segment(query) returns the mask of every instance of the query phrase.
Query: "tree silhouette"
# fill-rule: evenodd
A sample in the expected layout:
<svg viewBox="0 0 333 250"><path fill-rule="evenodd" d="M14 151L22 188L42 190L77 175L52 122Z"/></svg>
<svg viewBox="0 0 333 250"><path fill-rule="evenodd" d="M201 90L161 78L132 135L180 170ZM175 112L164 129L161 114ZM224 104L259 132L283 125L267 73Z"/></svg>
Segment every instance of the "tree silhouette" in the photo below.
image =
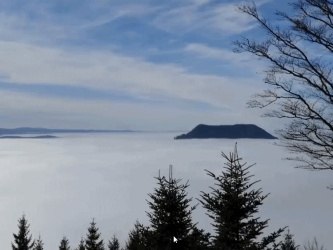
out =
<svg viewBox="0 0 333 250"><path fill-rule="evenodd" d="M59 248L59 250L70 250L69 241L65 236L64 236L60 243Z"/></svg>
<svg viewBox="0 0 333 250"><path fill-rule="evenodd" d="M17 235L15 234L13 234L14 238L14 243L12 243L12 250L28 250L33 249L35 242L36 241L32 241L32 236L30 235L29 237L29 226L30 226L25 218L25 215L24 215L17 221L19 222L18 227L19 227L19 231Z"/></svg>
<svg viewBox="0 0 333 250"><path fill-rule="evenodd" d="M139 221L136 221L134 225L134 229L132 229L129 233L128 240L126 243L126 250L152 250L151 242L152 236L151 238L151 233L148 227L143 226Z"/></svg>
<svg viewBox="0 0 333 250"><path fill-rule="evenodd" d="M293 240L293 236L291 233L290 235L289 228L287 232L284 236L284 240L281 245L281 250L298 250L299 246L297 245L295 245L295 241Z"/></svg>
<svg viewBox="0 0 333 250"><path fill-rule="evenodd" d="M109 241L108 246L109 250L118 250L120 249L119 242L115 235L113 235L111 241Z"/></svg>
<svg viewBox="0 0 333 250"><path fill-rule="evenodd" d="M100 233L98 233L98 229L94 220L94 218L90 224L90 228L89 226L88 231L87 237L85 243L86 243L85 246L86 250L104 250L104 245L103 240L99 240L100 236Z"/></svg>
<svg viewBox="0 0 333 250"><path fill-rule="evenodd" d="M75 249L78 250L85 250L85 243L84 245L85 242L83 238L82 237L77 248Z"/></svg>
<svg viewBox="0 0 333 250"><path fill-rule="evenodd" d="M44 244L42 240L40 234L38 238L36 241L36 243L33 249L34 250L43 250L44 248Z"/></svg>
<svg viewBox="0 0 333 250"><path fill-rule="evenodd" d="M146 212L150 221L153 238L151 242L156 249L189 249L190 245L189 236L195 225L193 224L191 215L193 210L195 209L197 205L191 207L190 204L193 198L187 198L188 195L186 190L189 186L188 181L184 184L180 184L181 180L173 178L172 173L172 166L170 166L169 173L169 178L159 176L154 178L157 180L158 187L154 189L154 193L148 195L152 200L147 202L152 212ZM178 242L173 242L175 237Z"/></svg>
<svg viewBox="0 0 333 250"><path fill-rule="evenodd" d="M215 230L216 235L214 236L213 244L216 249L233 250L268 249L271 244L274 250L280 243L275 243L276 238L280 236L284 229L280 229L267 237L264 237L261 242L257 239L268 225L268 220L260 221L260 217L255 216L258 212L259 206L263 204L263 200L269 195L262 195L262 189L251 189L253 185L260 181L251 182L250 179L254 176L249 174L249 170L253 165L245 167L246 163L241 163L242 158L238 156L236 143L234 153L230 153L229 157L222 152L222 155L227 161L225 168L221 175L217 176L206 169L207 174L213 178L215 182L215 187L211 187L212 191L209 193L201 192L201 200L199 200L207 211L208 216L213 220L212 224Z"/></svg>
<svg viewBox="0 0 333 250"><path fill-rule="evenodd" d="M333 54L333 1L321 0L296 0L289 5L293 11L290 15L277 10L276 14L277 18L284 21L284 26L273 26L266 18L260 17L255 4L239 6L239 10L254 19L265 32L266 37L263 41L253 40L247 38L234 42L236 52L250 52L267 63L266 76L264 80L268 87L264 92L255 95L253 100L249 102L249 107L260 108L272 108L262 115L264 116L284 119L287 123L286 127L277 131L282 139L280 145L285 147L292 153L298 156L286 158L300 162L300 168L323 170L328 169L333 170L333 111L333 81L332 77L333 67L331 63Z"/></svg>
<svg viewBox="0 0 333 250"><path fill-rule="evenodd" d="M202 229L200 230L195 226L189 236L190 248L192 250L205 250L212 249L211 243L210 240L211 236L210 233L205 233Z"/></svg>

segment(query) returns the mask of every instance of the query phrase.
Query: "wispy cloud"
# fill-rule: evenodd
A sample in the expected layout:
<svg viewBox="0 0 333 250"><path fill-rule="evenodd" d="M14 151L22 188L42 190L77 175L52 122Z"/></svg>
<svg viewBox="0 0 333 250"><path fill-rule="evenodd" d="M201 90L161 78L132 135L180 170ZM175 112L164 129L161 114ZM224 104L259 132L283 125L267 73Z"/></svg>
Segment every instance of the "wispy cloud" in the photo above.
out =
<svg viewBox="0 0 333 250"><path fill-rule="evenodd" d="M252 29L257 26L249 16L240 14L237 10L236 4L241 2L224 3L222 4L210 3L213 1L192 1L192 2L165 10L156 17L153 22L159 28L172 32L180 32L185 33L193 31L208 32L215 32L215 36L222 37L240 33ZM258 7L268 1L262 1L257 3Z"/></svg>
<svg viewBox="0 0 333 250"><path fill-rule="evenodd" d="M13 82L22 84L27 83L51 84L79 86L95 89L111 91L123 91L127 93L143 99L150 99L156 96L162 96L203 102L213 106L220 107L229 106L228 102L232 100L231 95L234 91L238 92L237 88L253 89L249 82L245 84L245 79L233 79L221 76L207 75L200 75L189 72L184 68L176 65L168 64L160 65L147 62L139 59L122 56L112 52L96 51L85 51L85 53L78 51L73 52L64 50L45 48L17 43L5 42L1 42L0 47L1 54L0 61L0 74L6 76L8 82Z"/></svg>
<svg viewBox="0 0 333 250"><path fill-rule="evenodd" d="M114 105L121 106L121 112L128 116L113 114L121 124L131 124L134 118L139 119L136 114L150 110L158 115L158 109L166 109L175 115L165 117L187 117L190 113L194 121L216 121L215 117L219 111L221 116L229 117L231 121L241 121L241 113L251 95L261 90L260 76L254 74L258 64L251 62L252 58L236 55L222 45L218 48L214 36L215 31L225 36L253 28L252 23L245 17L238 18L234 4L222 4L209 0L187 0L182 2L176 1L154 3L147 1L136 2L128 1L115 1L112 5L107 1L59 1L49 2L29 1L19 6L19 0L1 4L0 21L0 78L3 83L0 87L0 91L9 91L6 100L11 103L11 96L25 99L22 103L36 103L38 98L45 101L44 105L28 105L32 119L39 111L47 117L56 116L63 112L64 117L94 117L104 121L105 113L100 113L104 106L111 110ZM64 110L50 107L63 107L62 102L71 107L75 107L68 116ZM23 108L17 103L7 108L14 113ZM190 119L178 118L182 121L176 127L188 126ZM247 65L243 75L229 73ZM200 109L210 110L210 120L208 115L200 113ZM211 33L209 38L199 36L207 31ZM95 108L90 113L84 102ZM42 107L48 108L50 113L40 111ZM149 117L151 124L155 116L143 116ZM175 111L176 106L185 112ZM216 60L224 64L220 68ZM36 122L41 121L40 115Z"/></svg>
<svg viewBox="0 0 333 250"><path fill-rule="evenodd" d="M190 43L184 49L184 51L190 53L194 56L199 57L203 59L213 59L218 61L223 62L228 65L229 69L234 72L238 72L241 70L245 70L248 75L252 75L257 78L259 76L254 76L253 74L257 72L261 72L264 68L262 64L256 60L257 58L250 54L244 54L246 53L238 54L234 53L232 50L228 49L219 48L208 46L204 44Z"/></svg>

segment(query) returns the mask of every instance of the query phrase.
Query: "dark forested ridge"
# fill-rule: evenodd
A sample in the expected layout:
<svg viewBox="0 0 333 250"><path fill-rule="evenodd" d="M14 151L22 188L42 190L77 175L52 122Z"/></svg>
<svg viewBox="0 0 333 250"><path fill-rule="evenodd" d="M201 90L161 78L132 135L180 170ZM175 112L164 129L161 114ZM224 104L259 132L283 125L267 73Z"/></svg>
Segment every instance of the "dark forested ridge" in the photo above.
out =
<svg viewBox="0 0 333 250"><path fill-rule="evenodd" d="M0 139L47 139L58 138L58 137L50 135L46 135L34 136L23 136L12 135L8 136L0 136Z"/></svg>
<svg viewBox="0 0 333 250"><path fill-rule="evenodd" d="M174 138L177 139L200 139L217 138L238 139L242 138L259 139L278 139L267 132L263 129L253 124L247 124L225 125L209 125L201 124L197 126L187 134L183 134Z"/></svg>

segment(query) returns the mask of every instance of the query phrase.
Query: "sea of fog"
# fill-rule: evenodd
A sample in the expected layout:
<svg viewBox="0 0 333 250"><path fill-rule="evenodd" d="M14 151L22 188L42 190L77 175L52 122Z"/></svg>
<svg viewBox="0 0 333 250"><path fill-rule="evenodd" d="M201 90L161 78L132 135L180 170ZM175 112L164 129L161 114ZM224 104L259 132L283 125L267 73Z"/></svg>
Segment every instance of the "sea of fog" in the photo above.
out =
<svg viewBox="0 0 333 250"><path fill-rule="evenodd" d="M157 186L154 178L160 170L162 175L168 175L169 165L173 165L173 177L189 180L188 196L199 198L200 191L209 191L209 186L213 186L213 180L205 174L205 168L217 174L222 172L225 161L221 156L221 151L227 153L233 151L236 140L239 153L248 164L257 163L250 170L254 175L253 180L262 180L254 187L262 188L264 194L270 193L260 210L259 216L263 219L271 218L266 232L271 232L281 227L289 226L291 233L295 235L297 243L303 245L305 241L314 237L328 249L333 246L332 227L333 193L325 187L333 184L333 171L314 172L294 168L295 162L286 161L281 158L289 156L283 148L273 145L273 140L260 140L242 139L172 140L178 133L111 133L107 134L68 134L56 139L0 139L0 249L11 249L13 234L18 232L17 221L24 213L30 224L30 231L35 239L40 234L44 242L45 249L56 249L62 237L67 236L73 248L77 246L81 237L85 237L90 221L94 218L105 242L115 234L123 245L136 220L148 225L146 213L148 195ZM199 227L211 231L210 220L205 214L205 210L199 205L192 217ZM194 198L193 205L198 202Z"/></svg>

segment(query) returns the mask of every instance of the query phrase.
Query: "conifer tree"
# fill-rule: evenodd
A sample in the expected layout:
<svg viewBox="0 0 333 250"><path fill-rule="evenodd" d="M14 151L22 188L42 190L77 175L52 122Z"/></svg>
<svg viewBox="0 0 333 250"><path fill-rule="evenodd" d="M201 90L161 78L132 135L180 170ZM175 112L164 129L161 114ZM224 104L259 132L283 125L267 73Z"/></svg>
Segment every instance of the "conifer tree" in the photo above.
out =
<svg viewBox="0 0 333 250"><path fill-rule="evenodd" d="M190 249L193 250L204 250L211 249L211 245L210 238L211 238L210 233L205 233L204 230L200 230L196 227L194 227L189 237L190 239Z"/></svg>
<svg viewBox="0 0 333 250"><path fill-rule="evenodd" d="M85 243L83 238L81 238L80 242L77 248L75 249L78 250L85 250L85 244L83 243Z"/></svg>
<svg viewBox="0 0 333 250"><path fill-rule="evenodd" d="M109 250L118 250L120 249L119 242L115 235L113 235L111 241L109 240L108 246Z"/></svg>
<svg viewBox="0 0 333 250"><path fill-rule="evenodd" d="M70 250L69 241L65 236L64 236L60 243L59 248L59 250Z"/></svg>
<svg viewBox="0 0 333 250"><path fill-rule="evenodd" d="M290 235L289 228L287 232L284 236L284 240L281 245L281 250L298 250L299 246L297 245L296 247L295 242L293 239L293 235L291 233Z"/></svg>
<svg viewBox="0 0 333 250"><path fill-rule="evenodd" d="M35 245L35 241L32 241L32 236L30 235L29 237L29 226L30 226L25 218L25 215L24 215L17 221L19 222L18 227L19 227L19 231L17 235L15 234L13 234L14 238L14 245L12 242L12 250L29 250L33 249L34 245Z"/></svg>
<svg viewBox="0 0 333 250"><path fill-rule="evenodd" d="M44 244L42 240L40 234L38 238L36 241L36 243L33 249L34 250L44 250Z"/></svg>
<svg viewBox="0 0 333 250"><path fill-rule="evenodd" d="M101 234L99 232L98 234L98 229L94 220L94 218L90 224L90 228L89 226L88 231L87 237L85 242L85 246L86 250L104 250L104 245L103 240L99 240Z"/></svg>
<svg viewBox="0 0 333 250"><path fill-rule="evenodd" d="M148 227L143 226L139 221L136 221L134 225L134 229L132 229L129 233L128 241L126 243L126 250L148 250L153 249L151 245L151 241L152 237L151 236L151 232Z"/></svg>
<svg viewBox="0 0 333 250"><path fill-rule="evenodd" d="M246 163L241 163L242 159L238 156L236 143L234 153L230 153L229 157L222 152L222 156L227 160L225 171L222 171L222 175L218 176L207 170L207 174L215 180L215 187L211 187L212 193L201 192L201 202L204 208L208 211L207 215L214 221L212 224L215 230L215 234L213 244L216 249L230 250L269 249L271 245L275 250L281 243L275 244L276 239L280 236L284 229L280 229L258 242L258 238L262 233L263 229L268 226L268 220L261 221L259 217L255 216L258 212L259 206L263 204L263 200L269 195L262 195L262 189L253 190L251 187L260 181L251 182L250 179L254 175L249 175L249 168L254 165L245 167Z"/></svg>
<svg viewBox="0 0 333 250"><path fill-rule="evenodd" d="M195 209L197 205L191 207L190 204L193 198L187 198L188 195L186 191L189 185L187 181L185 184L180 184L181 180L173 178L172 173L172 166L170 166L169 174L169 178L159 176L154 178L158 181L158 187L154 189L154 193L148 195L152 200L147 202L152 212L146 212L150 220L153 237L151 241L155 249L180 249L185 250L190 248L190 243L189 236L195 225L193 224L191 215L193 210ZM177 242L173 241L177 238Z"/></svg>

